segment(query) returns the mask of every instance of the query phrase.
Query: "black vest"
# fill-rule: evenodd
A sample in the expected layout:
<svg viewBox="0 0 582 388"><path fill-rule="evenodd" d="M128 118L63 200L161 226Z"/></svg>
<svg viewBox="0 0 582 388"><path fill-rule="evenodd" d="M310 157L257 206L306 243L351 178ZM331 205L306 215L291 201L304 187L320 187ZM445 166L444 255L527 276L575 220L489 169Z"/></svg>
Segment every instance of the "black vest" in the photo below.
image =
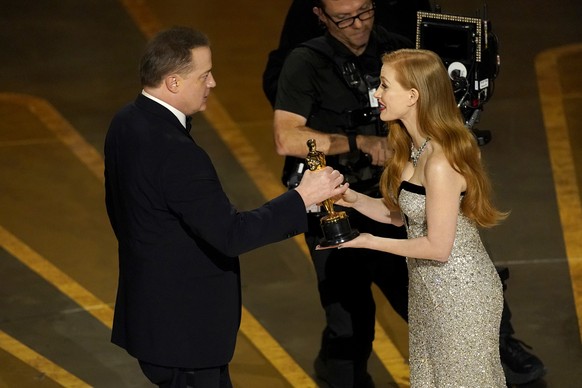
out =
<svg viewBox="0 0 582 388"><path fill-rule="evenodd" d="M332 85L334 97L333 103L322 101L312 109L305 125L318 131L332 133L387 136L386 125L379 119L379 110L370 103L371 93L379 86L379 77L382 64L381 58L384 53L407 47L412 47L412 42L402 36L388 32L384 28L376 26L371 34L368 46L362 56L356 57L341 43L328 34L310 40L300 45L317 53L325 61L329 62L338 78L338 83ZM369 156L359 151L326 157L327 164L341 171L354 189L365 193L374 194L383 168L371 165ZM297 165L304 162L301 158L286 157L282 180L288 187L296 187L302 175L297 172Z"/></svg>

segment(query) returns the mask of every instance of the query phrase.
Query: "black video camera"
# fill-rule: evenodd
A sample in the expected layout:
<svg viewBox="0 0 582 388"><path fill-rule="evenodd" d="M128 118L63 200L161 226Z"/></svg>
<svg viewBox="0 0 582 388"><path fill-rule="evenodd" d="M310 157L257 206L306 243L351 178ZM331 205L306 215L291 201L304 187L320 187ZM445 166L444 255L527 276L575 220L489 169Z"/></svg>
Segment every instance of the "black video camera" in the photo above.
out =
<svg viewBox="0 0 582 388"><path fill-rule="evenodd" d="M441 58L447 70L452 83L456 99L464 119L466 127L473 132L479 145L486 145L491 139L491 132L483 130L479 130L474 127L478 121L484 105L492 96L494 89L494 82L498 74L500 63L497 37L491 32L491 23L484 19L418 11L417 19L416 47L433 51Z"/></svg>

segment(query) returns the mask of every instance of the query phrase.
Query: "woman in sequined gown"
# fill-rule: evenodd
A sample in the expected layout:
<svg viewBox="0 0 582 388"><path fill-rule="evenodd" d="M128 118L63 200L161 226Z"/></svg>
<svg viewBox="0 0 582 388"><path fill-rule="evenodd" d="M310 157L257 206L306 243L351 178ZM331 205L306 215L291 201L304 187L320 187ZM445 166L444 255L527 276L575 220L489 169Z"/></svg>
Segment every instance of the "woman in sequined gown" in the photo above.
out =
<svg viewBox="0 0 582 388"><path fill-rule="evenodd" d="M406 241L364 234L349 242L342 244L339 248L366 248L389 252L407 257L409 273L409 327L410 377L411 387L481 387L485 388L506 387L499 354L499 327L503 303L502 286L498 275L480 239L478 227L491 227L508 215L495 209L490 200L490 183L481 163L479 148L473 136L464 126L446 69L437 55L426 50L400 50L384 56L380 86L375 95L380 104L380 117L390 125L388 143L395 153L386 166L381 182L384 199L375 199L349 189L337 203L354 208L363 214L378 221L406 226L408 234Z"/></svg>

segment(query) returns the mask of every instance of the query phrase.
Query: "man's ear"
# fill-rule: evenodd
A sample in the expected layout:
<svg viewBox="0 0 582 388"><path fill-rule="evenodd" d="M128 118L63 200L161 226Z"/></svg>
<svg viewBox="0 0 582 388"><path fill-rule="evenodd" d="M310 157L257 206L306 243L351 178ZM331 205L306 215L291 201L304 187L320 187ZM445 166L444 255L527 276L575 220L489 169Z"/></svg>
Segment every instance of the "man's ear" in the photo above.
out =
<svg viewBox="0 0 582 388"><path fill-rule="evenodd" d="M322 11L319 7L313 7L312 12L318 17L320 24L321 22L324 26L326 25L325 23L326 21L325 16Z"/></svg>
<svg viewBox="0 0 582 388"><path fill-rule="evenodd" d="M173 75L167 76L164 81L166 87L169 91L176 94L179 88L180 82L177 76L175 74Z"/></svg>

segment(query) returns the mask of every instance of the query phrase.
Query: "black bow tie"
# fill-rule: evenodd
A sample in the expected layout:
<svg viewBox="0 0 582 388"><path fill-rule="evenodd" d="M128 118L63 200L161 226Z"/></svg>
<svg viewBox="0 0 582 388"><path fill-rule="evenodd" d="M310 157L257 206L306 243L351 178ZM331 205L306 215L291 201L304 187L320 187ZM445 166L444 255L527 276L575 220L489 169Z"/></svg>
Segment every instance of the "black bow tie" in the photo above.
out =
<svg viewBox="0 0 582 388"><path fill-rule="evenodd" d="M186 116L186 128L189 132L191 130L192 126L191 122L192 120L192 116Z"/></svg>

